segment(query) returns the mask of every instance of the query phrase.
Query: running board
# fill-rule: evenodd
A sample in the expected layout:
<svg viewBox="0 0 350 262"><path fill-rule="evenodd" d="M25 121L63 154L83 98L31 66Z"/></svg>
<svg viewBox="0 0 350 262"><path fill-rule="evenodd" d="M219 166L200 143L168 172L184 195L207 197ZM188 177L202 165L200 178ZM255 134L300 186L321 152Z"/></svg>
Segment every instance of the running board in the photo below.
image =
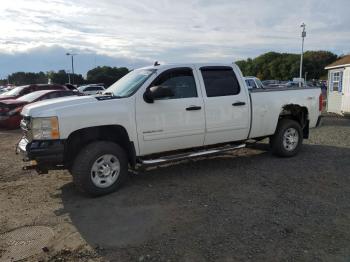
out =
<svg viewBox="0 0 350 262"><path fill-rule="evenodd" d="M204 150L196 152L187 153L181 154L171 155L155 159L140 160L140 164L145 166L149 165L153 165L162 164L169 162L183 160L198 157L212 155L222 153L228 151L240 149L246 147L246 144L242 144L238 145L234 145L226 146Z"/></svg>

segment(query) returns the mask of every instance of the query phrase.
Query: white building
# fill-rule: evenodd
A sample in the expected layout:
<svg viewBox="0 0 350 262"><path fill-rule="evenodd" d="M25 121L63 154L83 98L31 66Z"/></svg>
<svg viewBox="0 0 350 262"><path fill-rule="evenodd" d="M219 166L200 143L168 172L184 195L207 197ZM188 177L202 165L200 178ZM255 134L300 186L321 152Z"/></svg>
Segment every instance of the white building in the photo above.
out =
<svg viewBox="0 0 350 262"><path fill-rule="evenodd" d="M324 68L328 71L328 79L327 102L327 112L342 114L350 114L350 55L347 55Z"/></svg>

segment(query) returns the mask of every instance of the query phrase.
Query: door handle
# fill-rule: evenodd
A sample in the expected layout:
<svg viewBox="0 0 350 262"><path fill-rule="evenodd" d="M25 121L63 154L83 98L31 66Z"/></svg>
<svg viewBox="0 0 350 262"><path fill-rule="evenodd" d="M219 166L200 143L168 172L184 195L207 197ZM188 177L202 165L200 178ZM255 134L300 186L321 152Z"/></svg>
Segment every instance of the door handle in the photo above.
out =
<svg viewBox="0 0 350 262"><path fill-rule="evenodd" d="M189 106L191 107L187 107L186 110L188 111L201 110L201 106Z"/></svg>
<svg viewBox="0 0 350 262"><path fill-rule="evenodd" d="M247 103L243 102L239 101L240 102L236 102L231 105L233 106L242 106L246 104Z"/></svg>

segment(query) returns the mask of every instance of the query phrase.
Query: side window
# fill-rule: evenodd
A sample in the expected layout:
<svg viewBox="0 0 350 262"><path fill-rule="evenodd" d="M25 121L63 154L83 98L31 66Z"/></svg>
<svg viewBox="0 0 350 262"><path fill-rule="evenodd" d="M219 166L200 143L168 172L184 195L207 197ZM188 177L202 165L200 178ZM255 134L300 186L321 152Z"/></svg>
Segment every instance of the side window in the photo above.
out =
<svg viewBox="0 0 350 262"><path fill-rule="evenodd" d="M169 98L170 99L188 98L193 97L197 97L197 90L195 81L192 70L191 68L180 68L168 70L160 74L154 81L150 86L164 86L169 88L173 91L174 95L173 97Z"/></svg>
<svg viewBox="0 0 350 262"><path fill-rule="evenodd" d="M28 94L36 90L32 90L32 88L24 88L21 92L20 94L23 95Z"/></svg>
<svg viewBox="0 0 350 262"><path fill-rule="evenodd" d="M40 100L44 100L56 98L58 97L58 93L56 92L51 92L53 93L49 93L41 97Z"/></svg>
<svg viewBox="0 0 350 262"><path fill-rule="evenodd" d="M74 94L74 92L70 91L62 91L64 92L60 92L58 93L59 97L63 97L70 96Z"/></svg>
<svg viewBox="0 0 350 262"><path fill-rule="evenodd" d="M203 78L207 95L207 97L229 96L239 94L240 88L238 81L234 72L232 68L228 67L205 67L200 69L203 77Z"/></svg>
<svg viewBox="0 0 350 262"><path fill-rule="evenodd" d="M251 88L257 88L256 84L255 84L254 80L250 79L246 80L247 83L248 81L248 86Z"/></svg>

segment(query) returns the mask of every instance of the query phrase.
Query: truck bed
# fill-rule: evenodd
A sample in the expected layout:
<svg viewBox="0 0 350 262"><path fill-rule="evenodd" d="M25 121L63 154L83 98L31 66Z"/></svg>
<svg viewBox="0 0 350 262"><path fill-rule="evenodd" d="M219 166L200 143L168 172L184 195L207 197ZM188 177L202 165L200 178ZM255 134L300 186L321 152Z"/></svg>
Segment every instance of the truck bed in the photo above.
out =
<svg viewBox="0 0 350 262"><path fill-rule="evenodd" d="M252 117L251 122L251 128L249 138L254 138L264 136L268 136L274 134L278 122L278 118L284 105L297 104L303 107L306 107L308 111L308 119L310 120L309 127L312 128L316 126L319 113L318 110L319 96L321 93L321 89L312 87L296 87L292 88L288 87L279 87L277 88L267 88L250 90L250 97L252 109L251 110Z"/></svg>

